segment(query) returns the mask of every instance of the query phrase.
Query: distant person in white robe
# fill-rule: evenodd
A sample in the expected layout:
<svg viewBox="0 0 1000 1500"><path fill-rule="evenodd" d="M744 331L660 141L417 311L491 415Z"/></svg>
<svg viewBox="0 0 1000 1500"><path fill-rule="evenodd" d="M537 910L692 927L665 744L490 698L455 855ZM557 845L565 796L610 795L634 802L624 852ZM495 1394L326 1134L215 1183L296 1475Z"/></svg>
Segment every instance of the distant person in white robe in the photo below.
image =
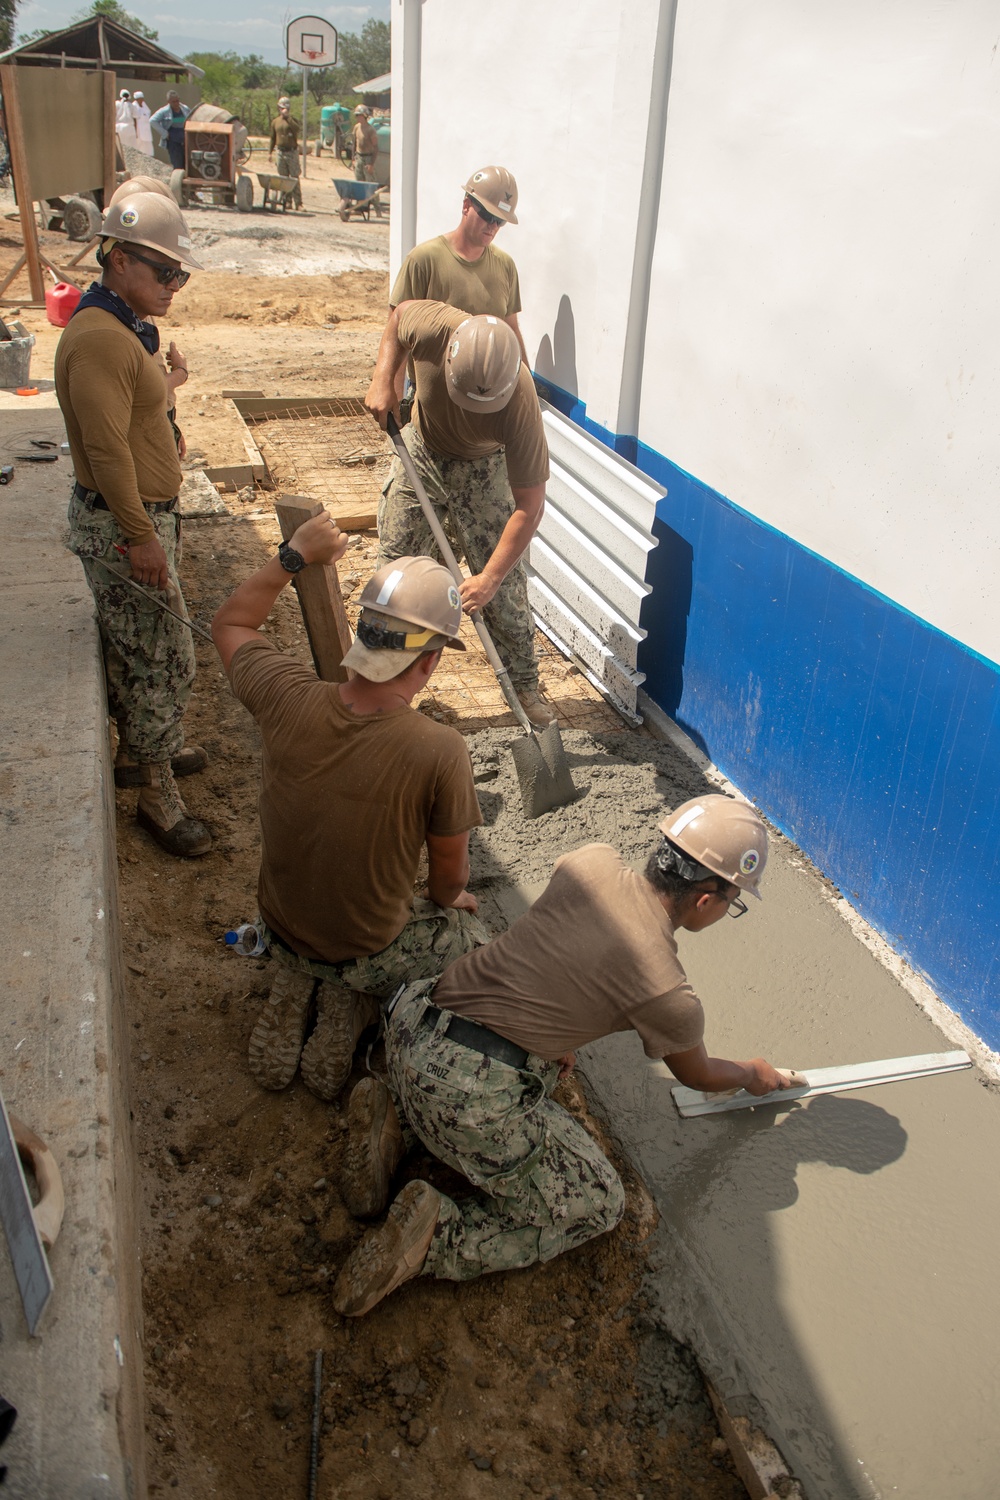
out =
<svg viewBox="0 0 1000 1500"><path fill-rule="evenodd" d="M123 153L126 147L137 150L138 144L134 108L130 91L122 88L116 106L116 131Z"/></svg>
<svg viewBox="0 0 1000 1500"><path fill-rule="evenodd" d="M133 97L133 109L138 150L150 157L154 154L151 123L151 112L146 102L142 91L135 91Z"/></svg>

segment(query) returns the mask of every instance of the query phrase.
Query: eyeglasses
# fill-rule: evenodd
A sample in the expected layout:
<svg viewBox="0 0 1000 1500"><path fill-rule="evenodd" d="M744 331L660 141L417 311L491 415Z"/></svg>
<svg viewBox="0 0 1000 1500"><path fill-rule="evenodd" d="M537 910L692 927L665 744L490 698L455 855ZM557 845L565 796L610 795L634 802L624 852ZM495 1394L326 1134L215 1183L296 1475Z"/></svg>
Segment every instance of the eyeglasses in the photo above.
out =
<svg viewBox="0 0 1000 1500"><path fill-rule="evenodd" d="M478 215L485 223L500 226L505 222L502 218L492 214L482 207L478 201L470 196L470 200L474 209Z"/></svg>
<svg viewBox="0 0 1000 1500"><path fill-rule="evenodd" d="M156 280L162 287L168 287L173 281L179 289L184 287L190 278L190 273L179 268L164 265L145 256L134 250L123 245L124 253L131 258L144 264L154 271Z"/></svg>
<svg viewBox="0 0 1000 1500"><path fill-rule="evenodd" d="M728 901L728 915L734 919L736 919L748 913L748 906L742 899L734 898Z"/></svg>

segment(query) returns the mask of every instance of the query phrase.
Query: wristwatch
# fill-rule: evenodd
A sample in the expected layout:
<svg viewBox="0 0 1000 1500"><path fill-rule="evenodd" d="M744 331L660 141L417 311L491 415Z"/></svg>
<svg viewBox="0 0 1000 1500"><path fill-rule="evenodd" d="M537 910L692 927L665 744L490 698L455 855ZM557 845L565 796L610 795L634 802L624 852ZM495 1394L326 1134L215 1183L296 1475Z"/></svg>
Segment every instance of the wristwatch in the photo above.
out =
<svg viewBox="0 0 1000 1500"><path fill-rule="evenodd" d="M285 571L292 575L299 574L307 565L306 559L287 542L282 542L278 549L278 558Z"/></svg>

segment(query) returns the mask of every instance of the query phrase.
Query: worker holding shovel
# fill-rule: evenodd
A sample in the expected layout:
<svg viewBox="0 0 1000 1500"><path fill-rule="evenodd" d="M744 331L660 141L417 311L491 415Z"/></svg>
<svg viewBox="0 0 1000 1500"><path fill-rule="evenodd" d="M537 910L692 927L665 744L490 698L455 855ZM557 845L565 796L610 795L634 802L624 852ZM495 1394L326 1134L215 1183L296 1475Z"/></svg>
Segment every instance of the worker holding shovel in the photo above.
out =
<svg viewBox="0 0 1000 1500"><path fill-rule="evenodd" d="M345 1316L361 1316L402 1283L418 1275L458 1281L545 1261L613 1228L623 1213L624 1193L616 1172L588 1132L550 1097L559 1077L574 1065L576 1048L615 1032L637 1030L648 1057L661 1058L682 1083L703 1090L745 1089L758 1096L789 1086L789 1079L761 1058L739 1063L710 1057L704 1047L704 1013L679 961L675 932L701 932L729 913L743 915L742 893L756 895L768 852L766 829L753 807L715 793L687 802L659 824L662 837L640 876L608 845L590 845L559 858L545 892L507 932L450 966L439 980L411 983L386 1008L386 1055L391 1089L407 1123L430 1151L481 1191L459 1204L420 1179L409 1182L394 1200L385 1223L368 1235L347 1261L333 1290L334 1307ZM387 1086L368 1077L351 1094L344 1198L355 1213L378 1214L388 1200L390 1180L402 1154L403 1139Z"/></svg>
<svg viewBox="0 0 1000 1500"><path fill-rule="evenodd" d="M308 564L329 564L342 555L348 542L325 512L304 523L273 559L243 584L216 613L211 631L234 692L257 722L262 739L260 917L272 958L270 994L250 1037L250 1070L261 1087L286 1088L299 1068L307 1088L326 1100L337 1097L349 1075L356 1044L364 1029L378 1020L378 1004L411 978L432 976L488 938L467 890L469 830L482 821L466 742L456 730L412 710L411 700L424 690L445 648L463 650L459 596L446 570L428 558L404 558L375 573L362 592L357 637L343 662L355 675L342 685L319 680L312 670L273 646L258 633L285 584ZM427 895L413 897L421 853L427 848Z"/></svg>
<svg viewBox="0 0 1000 1500"><path fill-rule="evenodd" d="M540 409L529 369L522 363L517 336L507 323L491 315L472 316L439 302L409 301L392 310L384 331L366 404L384 429L391 415L398 421L397 376L412 357L417 392L413 419L402 436L419 477L457 553L464 554L471 572L460 588L464 611L481 610L522 708L533 725L542 728L556 720L555 710L540 690L526 577L521 562L541 519L549 462ZM412 484L397 456L382 494L378 518L380 564L414 552L435 556L439 551Z"/></svg>

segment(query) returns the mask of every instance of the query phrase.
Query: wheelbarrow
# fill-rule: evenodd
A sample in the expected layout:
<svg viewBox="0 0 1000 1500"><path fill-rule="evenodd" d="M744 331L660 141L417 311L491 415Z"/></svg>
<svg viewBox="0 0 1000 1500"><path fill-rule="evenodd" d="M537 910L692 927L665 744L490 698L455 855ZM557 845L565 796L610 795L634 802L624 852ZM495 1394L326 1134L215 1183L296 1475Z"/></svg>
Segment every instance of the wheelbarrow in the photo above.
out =
<svg viewBox="0 0 1000 1500"><path fill-rule="evenodd" d="M332 180L340 198L339 214L343 222L347 222L354 214L369 220L373 208L377 218L382 216L381 189L377 183L349 179L335 178Z"/></svg>
<svg viewBox="0 0 1000 1500"><path fill-rule="evenodd" d="M293 206L297 179L273 174L255 173L264 194L262 208L272 211L286 211Z"/></svg>

